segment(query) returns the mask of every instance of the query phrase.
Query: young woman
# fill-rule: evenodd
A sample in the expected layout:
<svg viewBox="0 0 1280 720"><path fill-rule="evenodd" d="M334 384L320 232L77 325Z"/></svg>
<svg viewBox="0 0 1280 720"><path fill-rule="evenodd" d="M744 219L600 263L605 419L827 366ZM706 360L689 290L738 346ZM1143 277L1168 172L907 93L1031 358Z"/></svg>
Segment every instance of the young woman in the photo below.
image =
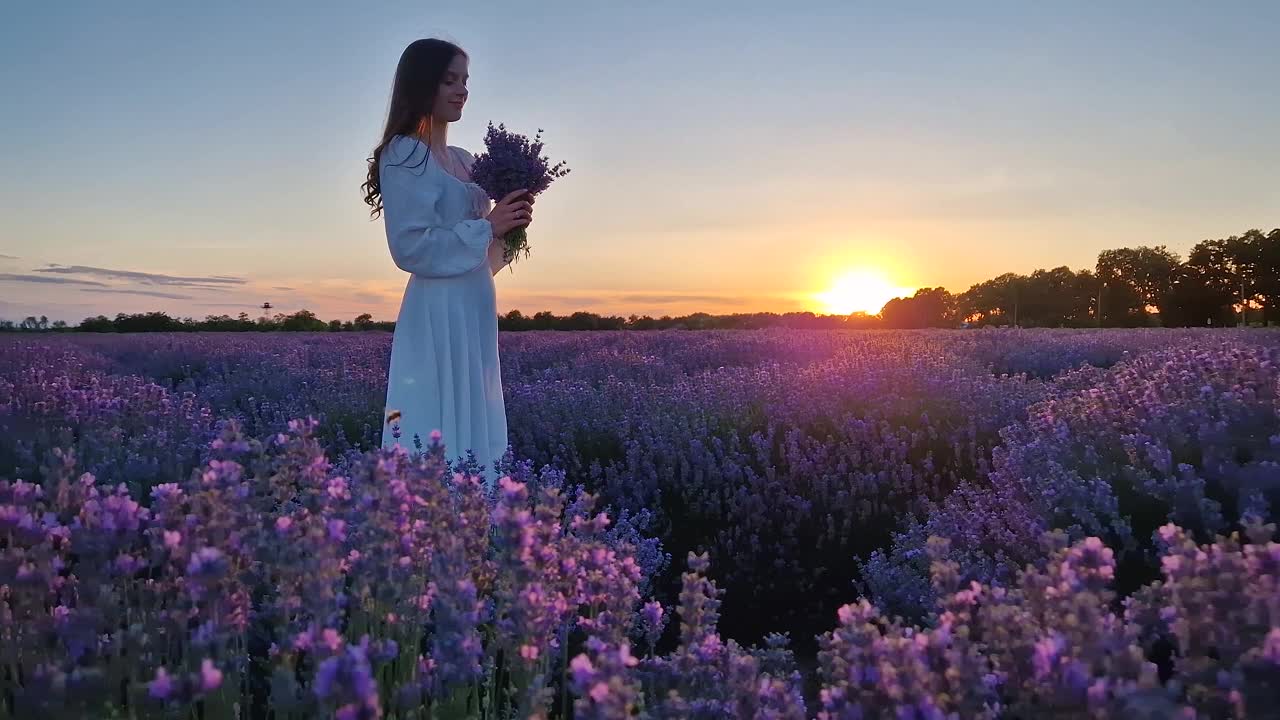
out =
<svg viewBox="0 0 1280 720"><path fill-rule="evenodd" d="M502 235L532 221L532 197L520 190L493 205L480 187L470 182L471 153L447 143L448 125L460 119L468 94L468 57L458 46L435 38L411 42L398 61L385 130L369 161L368 177L363 186L372 216L382 215L392 259L409 275L393 338L383 431L383 447L399 445L414 453L416 437L424 450L430 446L432 431L440 430L448 459L460 459L470 450L485 467L485 480L491 485L497 481L494 463L507 451L507 427L497 344L497 314L493 276L504 267Z"/></svg>

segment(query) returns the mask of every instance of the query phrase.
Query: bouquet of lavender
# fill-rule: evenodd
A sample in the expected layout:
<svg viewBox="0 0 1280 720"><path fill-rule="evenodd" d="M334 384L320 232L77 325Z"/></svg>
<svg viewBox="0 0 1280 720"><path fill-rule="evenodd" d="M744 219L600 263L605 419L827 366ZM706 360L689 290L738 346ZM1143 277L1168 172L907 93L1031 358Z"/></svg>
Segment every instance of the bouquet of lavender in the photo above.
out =
<svg viewBox="0 0 1280 720"><path fill-rule="evenodd" d="M541 128L531 141L525 136L505 130L503 123L496 127L490 122L485 137L486 151L476 157L471 171L472 181L481 187L495 202L516 190L526 189L531 196L536 196L547 188L554 179L570 173L564 162L550 165L548 159L542 155ZM527 229L519 227L504 235L504 260L511 261L522 250L528 255Z"/></svg>

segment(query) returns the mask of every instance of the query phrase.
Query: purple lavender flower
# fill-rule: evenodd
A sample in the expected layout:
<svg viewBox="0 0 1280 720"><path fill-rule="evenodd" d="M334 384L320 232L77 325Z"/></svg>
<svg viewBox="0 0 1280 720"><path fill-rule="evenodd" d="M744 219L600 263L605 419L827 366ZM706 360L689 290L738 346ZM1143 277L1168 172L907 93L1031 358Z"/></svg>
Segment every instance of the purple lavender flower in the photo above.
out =
<svg viewBox="0 0 1280 720"><path fill-rule="evenodd" d="M223 679L223 673L209 658L205 658L202 662L200 672L200 687L202 691L207 693L216 690L221 686Z"/></svg>
<svg viewBox="0 0 1280 720"><path fill-rule="evenodd" d="M609 718L630 717L640 703L640 688L629 672L639 661L630 654L628 645L624 642L618 646L611 645L595 637L590 637L587 643L587 653L576 656L570 663L570 680L577 698L574 717L604 720Z"/></svg>
<svg viewBox="0 0 1280 720"><path fill-rule="evenodd" d="M342 644L329 648L330 655L320 662L315 676L314 691L316 697L330 707L334 707L335 716L363 720L382 717L378 687L369 662L369 638L366 634L357 644Z"/></svg>
<svg viewBox="0 0 1280 720"><path fill-rule="evenodd" d="M167 672L164 667L157 667L154 678L149 684L148 691L151 697L161 700L165 700L169 698L174 689L174 684L170 676Z"/></svg>
<svg viewBox="0 0 1280 720"><path fill-rule="evenodd" d="M1262 656L1266 661L1276 666L1280 666L1280 626L1270 630L1263 645Z"/></svg>
<svg viewBox="0 0 1280 720"><path fill-rule="evenodd" d="M225 571L225 554L213 547L204 547L193 553L186 570L189 575L195 576L207 574L214 574Z"/></svg>
<svg viewBox="0 0 1280 720"><path fill-rule="evenodd" d="M657 601L651 601L644 604L638 617L638 630L648 644L651 653L655 647L666 626L667 617L661 604Z"/></svg>

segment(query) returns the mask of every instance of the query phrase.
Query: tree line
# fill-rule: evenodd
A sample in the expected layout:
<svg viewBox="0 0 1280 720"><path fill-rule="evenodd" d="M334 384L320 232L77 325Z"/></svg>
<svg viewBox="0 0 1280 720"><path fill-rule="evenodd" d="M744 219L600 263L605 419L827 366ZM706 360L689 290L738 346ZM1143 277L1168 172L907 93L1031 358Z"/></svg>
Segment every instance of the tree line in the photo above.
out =
<svg viewBox="0 0 1280 720"><path fill-rule="evenodd" d="M1028 327L1134 327L1158 325L1172 327L1272 324L1280 322L1280 227L1267 233L1255 229L1225 238L1202 241L1193 247L1185 260L1163 246L1126 248L1102 251L1093 270L1074 271L1067 267L1037 270L1029 275L1007 273L975 285L955 296L942 287L921 289L911 297L891 300L879 314L885 327L906 328L1006 325Z"/></svg>
<svg viewBox="0 0 1280 720"><path fill-rule="evenodd" d="M1202 241L1192 248L1185 261L1164 246L1124 248L1100 252L1094 269L1074 271L1066 266L1024 274L1007 273L975 285L956 295L941 287L919 289L912 297L891 299L878 314L824 315L811 312L665 315L655 318L648 315L608 316L582 311L562 316L546 310L527 316L516 309L498 317L499 331L556 330L749 329L776 327L816 329L851 328L940 328L998 326L1041 327L1101 327L1266 325L1280 323L1280 230L1265 232L1255 229L1225 238ZM160 312L89 317L76 326L32 316L20 322L0 321L0 331L49 332L330 331L394 330L394 321L375 321L367 312L349 320L323 320L305 308L294 313L251 318L248 314L176 318Z"/></svg>
<svg viewBox="0 0 1280 720"><path fill-rule="evenodd" d="M370 314L362 314L351 320L323 320L307 309L293 313L251 318L246 312L234 317L226 315L211 315L202 320L173 317L161 311L131 314L121 313L112 318L102 315L89 318L74 326L62 321L50 322L47 317L29 317L18 323L0 320L0 332L83 332L106 333L163 332L337 332L383 330L394 331L395 321L374 321ZM810 328L882 327L879 318L861 313L849 316L837 315L820 315L810 312L773 313L769 312L729 315L713 315L701 312L682 316L606 316L582 311L562 316L545 310L529 316L514 310L498 317L499 331L560 330L726 329L752 329L774 327Z"/></svg>
<svg viewBox="0 0 1280 720"><path fill-rule="evenodd" d="M208 315L202 321L188 317L178 319L160 311L133 314L119 313L113 319L103 315L86 318L79 324L73 327L62 321L49 322L47 317L30 316L19 323L0 321L0 331L35 332L48 331L87 332L104 333L213 331L218 332L281 331L335 332L346 331L394 330L394 322L375 322L370 314L362 314L351 320L321 320L313 312L304 309L291 314L278 313L272 316L253 318L243 312L235 317L227 315Z"/></svg>

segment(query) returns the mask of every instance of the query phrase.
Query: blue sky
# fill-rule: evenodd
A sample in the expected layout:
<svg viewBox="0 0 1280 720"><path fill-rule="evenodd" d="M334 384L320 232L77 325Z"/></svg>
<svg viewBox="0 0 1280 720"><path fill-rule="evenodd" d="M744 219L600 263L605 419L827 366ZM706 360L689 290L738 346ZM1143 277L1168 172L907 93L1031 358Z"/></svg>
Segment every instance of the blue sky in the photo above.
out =
<svg viewBox="0 0 1280 720"><path fill-rule="evenodd" d="M370 222L358 192L366 157L380 130L396 60L408 41L442 35L471 53L472 99L450 141L478 151L489 119L529 133L542 126L549 155L574 169L541 199L531 232L532 256L497 277L499 310L668 314L821 308L813 298L850 271L872 271L903 287L944 285L956 292L998 273L1059 266L1091 267L1100 249L1162 243L1182 253L1199 240L1280 224L1280 105L1273 78L1280 67L1280 3L1056 3L662 2L378 3L375 9L350 3L58 3L3 10L0 30L0 318L42 314L74 321L91 314L158 309L190 316L249 310L267 300L286 312L306 306L325 317L394 316L405 279L389 259L380 221Z"/></svg>

